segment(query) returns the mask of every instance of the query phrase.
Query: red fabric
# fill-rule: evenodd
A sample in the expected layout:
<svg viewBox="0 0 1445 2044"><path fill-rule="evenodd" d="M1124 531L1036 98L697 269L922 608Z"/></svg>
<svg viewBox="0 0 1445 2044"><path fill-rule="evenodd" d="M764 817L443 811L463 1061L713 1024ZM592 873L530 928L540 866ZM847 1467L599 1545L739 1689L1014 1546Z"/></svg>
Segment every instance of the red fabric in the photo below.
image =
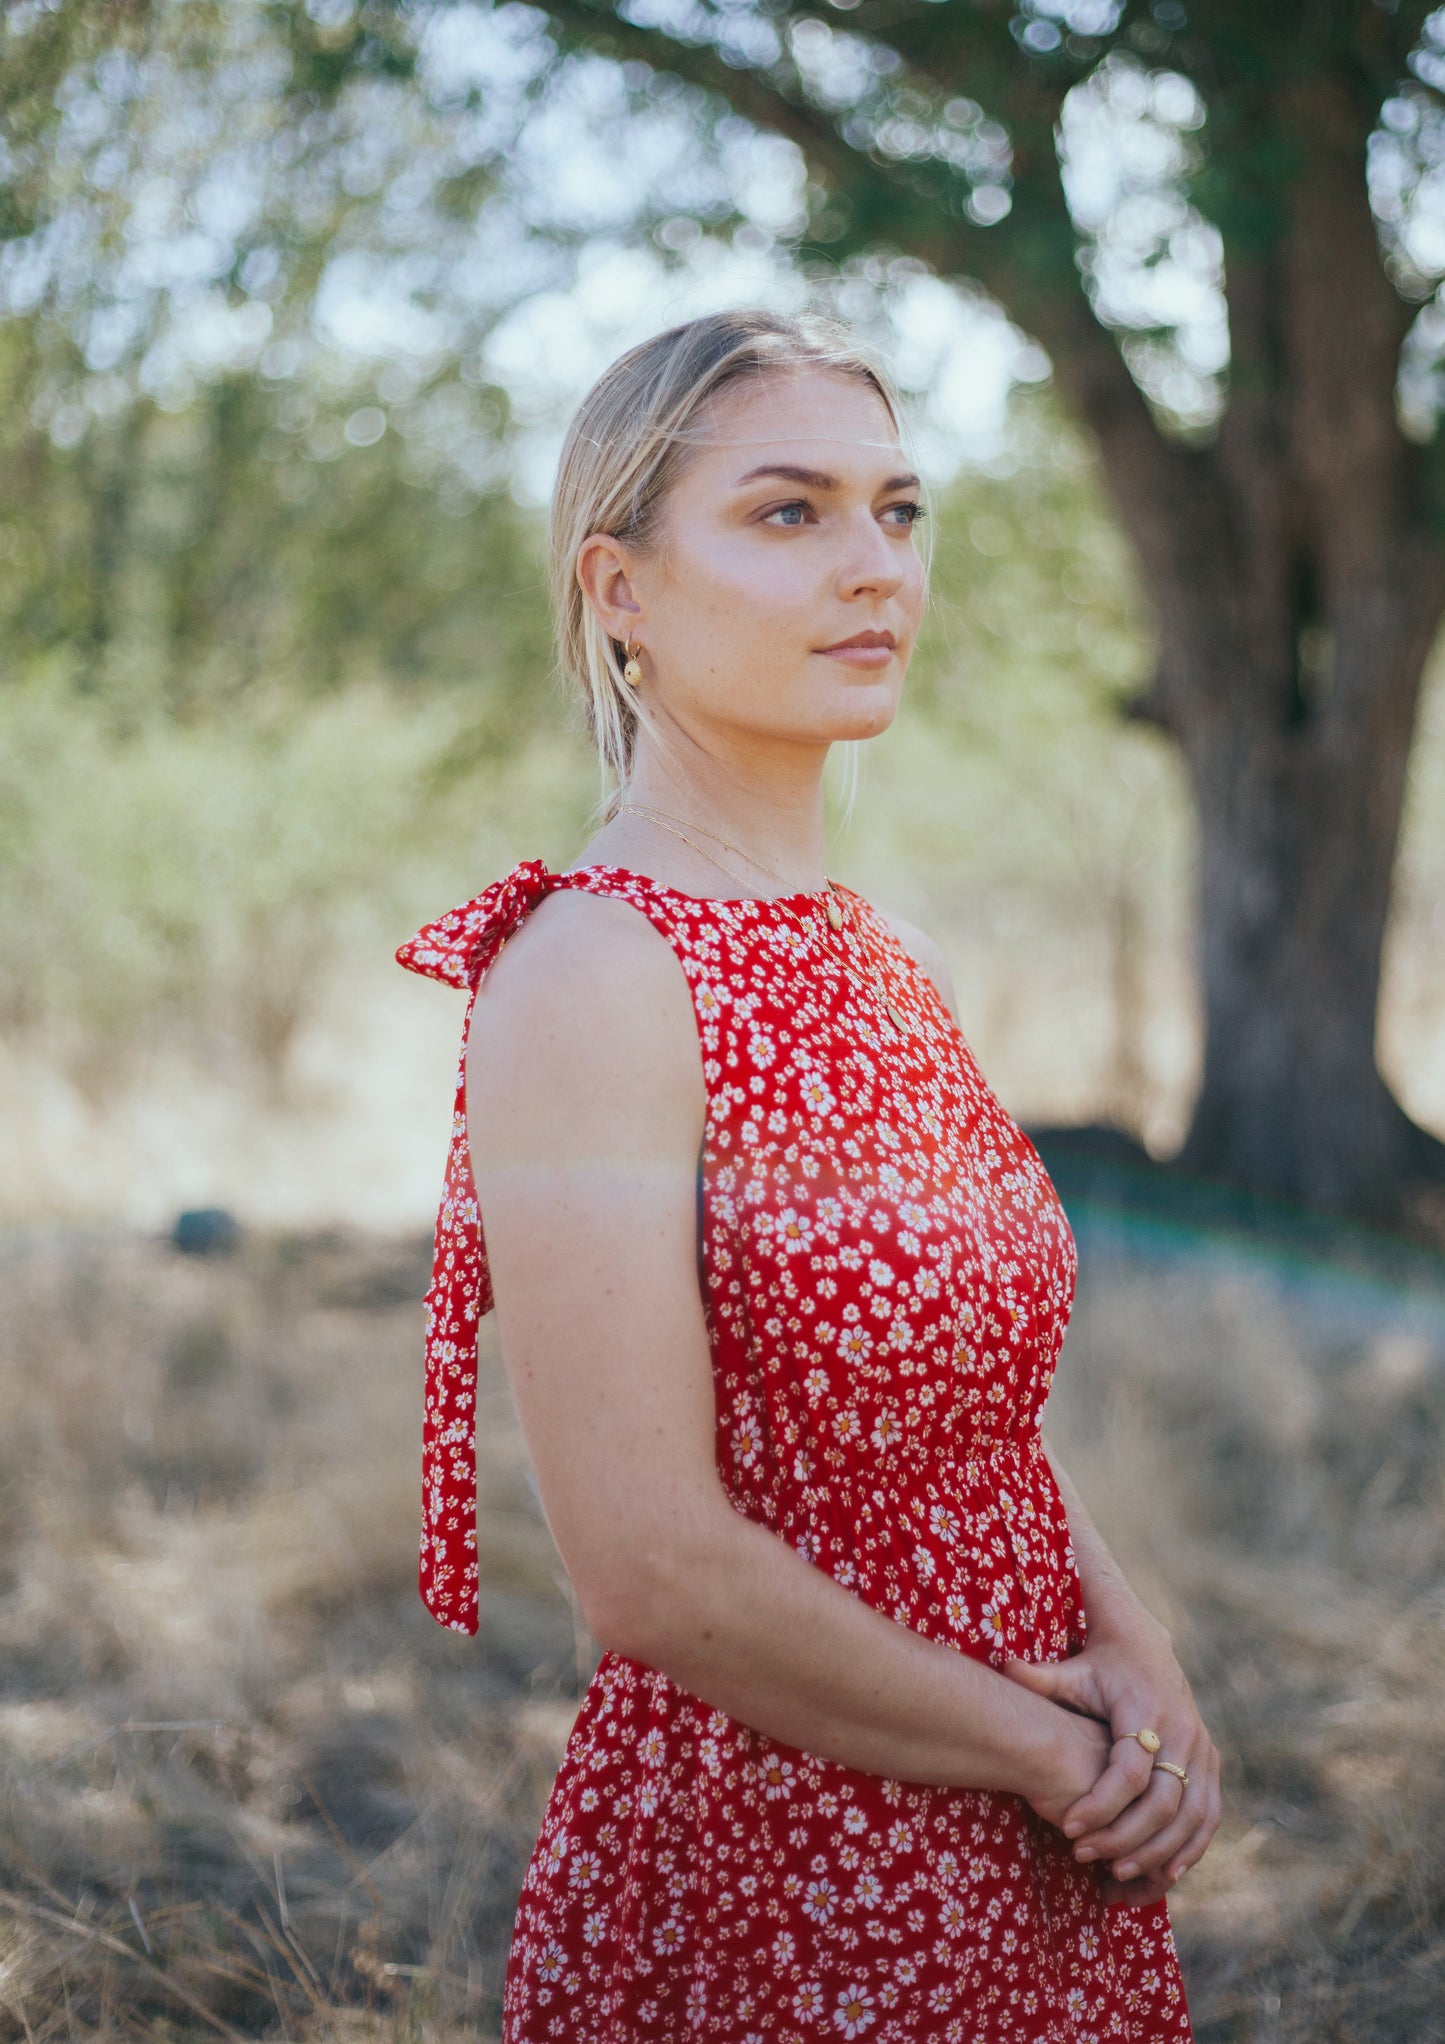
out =
<svg viewBox="0 0 1445 2044"><path fill-rule="evenodd" d="M1038 1432L1074 1295L1076 1245L1038 1154L992 1094L932 982L866 900L841 888L846 929L831 931L818 896L739 902L705 900L607 865L554 876L532 860L403 947L402 962L473 990L501 942L550 887L570 886L628 901L671 943L693 995L707 1096L701 1182L704 1295L715 1382L717 1470L733 1505L894 1621L982 1661L1063 1658L1083 1646L1086 1618L1069 1528ZM1192 2037L1166 1904L1105 1908L1098 1875L1016 1795L889 1781L783 1744L731 1718L639 1662L605 1652L574 1724L521 1892L505 1987L504 2044L807 2044L860 2037L870 2044L1181 2044ZM423 1596L441 1622L475 1630L475 1324L492 1302L467 1150L461 1079L429 1307ZM885 997L904 1015L902 1036L885 1019Z"/></svg>
<svg viewBox="0 0 1445 2044"><path fill-rule="evenodd" d="M478 1326L493 1302L467 1140L465 1074L465 1047L477 986L508 937L555 882L541 859L523 862L477 897L425 927L396 951L397 962L411 970L469 992L457 1073L451 1139L435 1235L432 1279L426 1295L426 1369L423 1435L423 1522L419 1568L419 1589L428 1609L442 1626L474 1634L479 1625L475 1437Z"/></svg>

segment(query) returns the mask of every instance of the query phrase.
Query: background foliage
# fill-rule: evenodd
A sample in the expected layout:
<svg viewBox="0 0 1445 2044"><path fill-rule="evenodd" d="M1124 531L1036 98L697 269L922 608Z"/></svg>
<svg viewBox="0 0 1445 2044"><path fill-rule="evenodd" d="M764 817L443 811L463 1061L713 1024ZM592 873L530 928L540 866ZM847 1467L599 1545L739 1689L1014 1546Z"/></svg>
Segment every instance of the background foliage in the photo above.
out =
<svg viewBox="0 0 1445 2044"><path fill-rule="evenodd" d="M934 609L897 727L865 757L862 801L831 853L835 866L938 933L952 953L975 1046L1017 1112L1116 1120L1166 1151L1182 1132L1199 1052L1189 916L1191 822L1174 754L1120 713L1150 671L1149 630L1089 445L1070 427L1018 335L1006 425L964 459L937 444L941 363L917 264L884 253L790 268L789 243L818 205L794 154L675 79L561 44L539 10L345 4L98 7L56 0L9 9L0 30L4 242L0 242L0 988L0 1089L19 1115L29 1159L0 1189L9 1213L162 1213L167 1200L218 1195L260 1211L276 1195L276 1147L243 1170L232 1122L197 1111L208 1088L306 1128L308 1212L357 1198L355 1173L325 1132L345 1117L402 1120L361 1039L399 935L521 856L575 857L596 785L577 717L552 675L542 571L545 476L580 323L597 358L689 305L759 294L728 283L730 262L772 299L841 309L894 354L939 482ZM1440 911L1436 743L1426 730L1397 921L1395 1028L1417 1112L1445 1102L1421 1028L1435 987L1420 938ZM419 1212L430 1152L373 1146L399 1215ZM1169 111L1120 101L1133 149ZM621 309L595 283L604 255L640 296ZM1155 169L1130 168L1137 214ZM70 1145L86 1130L89 1168L74 1170ZM136 1134L170 1111L165 1142Z"/></svg>

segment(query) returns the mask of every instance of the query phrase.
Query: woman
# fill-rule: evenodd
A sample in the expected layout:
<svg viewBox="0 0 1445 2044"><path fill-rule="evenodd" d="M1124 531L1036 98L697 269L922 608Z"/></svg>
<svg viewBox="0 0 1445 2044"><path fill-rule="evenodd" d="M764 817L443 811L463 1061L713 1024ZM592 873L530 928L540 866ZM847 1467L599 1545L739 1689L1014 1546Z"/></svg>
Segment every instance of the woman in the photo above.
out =
<svg viewBox="0 0 1445 2044"><path fill-rule="evenodd" d="M881 733L892 719L926 599L917 492L892 385L836 328L747 311L694 320L624 354L584 400L565 442L552 517L560 651L616 790L582 861L558 875L533 858L402 948L403 963L474 990L430 1305L423 1594L442 1623L477 1625L472 1394L477 1318L496 1300L501 1346L553 1535L602 1656L567 1747L521 1894L505 1987L505 2044L938 2038L963 2044L1162 2043L1191 2036L1164 1896L1217 1828L1218 1760L1163 1631L1127 1587L1038 1429L1074 1290L1074 1241L1038 1156L992 1095L964 1043L945 964L931 941L824 874L823 766L831 744Z"/></svg>

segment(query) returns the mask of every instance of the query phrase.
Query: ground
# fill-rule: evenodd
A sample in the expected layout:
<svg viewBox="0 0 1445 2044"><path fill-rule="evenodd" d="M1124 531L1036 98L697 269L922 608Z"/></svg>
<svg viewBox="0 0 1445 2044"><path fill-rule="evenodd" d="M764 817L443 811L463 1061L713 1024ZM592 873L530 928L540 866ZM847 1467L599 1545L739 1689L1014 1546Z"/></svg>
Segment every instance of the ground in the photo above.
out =
<svg viewBox="0 0 1445 2044"><path fill-rule="evenodd" d="M437 1629L415 1596L421 1313L427 1240L350 1234L247 1236L235 1256L187 1260L157 1237L66 1233L0 1242L0 1887L0 2029L18 2038L496 2038L508 1932L522 1870L594 1650L576 1615L540 1512L501 1369L488 1341L480 1407L482 1629L476 1641ZM1212 1849L1170 1897L1200 2044L1426 2044L1445 1998L1442 1564L1445 1560L1445 1264L1381 1271L1368 1244L1282 1254L1218 1230L1154 1225L1097 1201L1072 1207L1083 1260L1078 1308L1046 1419L1048 1434L1140 1591L1167 1622L1225 1758L1226 1817Z"/></svg>

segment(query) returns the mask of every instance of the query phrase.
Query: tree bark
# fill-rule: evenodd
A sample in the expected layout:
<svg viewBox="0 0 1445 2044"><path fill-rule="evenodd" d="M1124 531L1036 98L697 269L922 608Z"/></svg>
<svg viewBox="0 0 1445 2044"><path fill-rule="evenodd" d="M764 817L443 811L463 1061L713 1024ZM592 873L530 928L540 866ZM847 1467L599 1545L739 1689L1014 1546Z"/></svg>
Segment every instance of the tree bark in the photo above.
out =
<svg viewBox="0 0 1445 2044"><path fill-rule="evenodd" d="M1183 741L1198 813L1198 944L1205 1027L1204 1077L1179 1165L1265 1194L1387 1219L1397 1219L1420 1158L1405 1118L1377 1072L1375 1046L1380 967L1422 652L1400 636L1383 654L1381 735L1374 745L1338 743L1309 725L1265 735L1191 728Z"/></svg>
<svg viewBox="0 0 1445 2044"><path fill-rule="evenodd" d="M1066 306L1040 305L1035 321L1077 410L1093 427L1113 498L1132 537L1159 627L1159 671L1134 712L1171 732L1186 760L1198 814L1197 945L1205 1033L1202 1083L1178 1166L1261 1194L1398 1222L1409 1210L1412 1180L1445 1178L1445 1149L1407 1119L1377 1070L1375 1046L1382 955L1422 673L1445 607L1445 542L1431 496L1430 451L1400 433L1394 400L1400 343L1413 315L1383 269L1364 174L1369 108L1348 81L1325 70L1292 84L1260 117L1293 142L1294 176L1252 197L1249 235L1224 233L1231 332L1231 397L1215 441L1203 448L1167 444L1115 373L1113 344Z"/></svg>

